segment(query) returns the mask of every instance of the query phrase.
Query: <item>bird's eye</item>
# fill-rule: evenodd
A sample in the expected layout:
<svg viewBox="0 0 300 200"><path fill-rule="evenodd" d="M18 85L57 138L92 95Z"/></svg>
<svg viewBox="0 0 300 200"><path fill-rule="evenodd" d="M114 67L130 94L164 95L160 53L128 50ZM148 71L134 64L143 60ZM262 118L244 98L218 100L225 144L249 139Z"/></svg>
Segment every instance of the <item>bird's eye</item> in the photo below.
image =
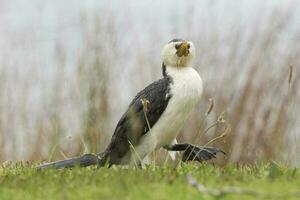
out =
<svg viewBox="0 0 300 200"><path fill-rule="evenodd" d="M178 51L178 48L179 50L180 44L176 44L175 47Z"/></svg>
<svg viewBox="0 0 300 200"><path fill-rule="evenodd" d="M187 48L190 49L190 44L189 45L188 43Z"/></svg>

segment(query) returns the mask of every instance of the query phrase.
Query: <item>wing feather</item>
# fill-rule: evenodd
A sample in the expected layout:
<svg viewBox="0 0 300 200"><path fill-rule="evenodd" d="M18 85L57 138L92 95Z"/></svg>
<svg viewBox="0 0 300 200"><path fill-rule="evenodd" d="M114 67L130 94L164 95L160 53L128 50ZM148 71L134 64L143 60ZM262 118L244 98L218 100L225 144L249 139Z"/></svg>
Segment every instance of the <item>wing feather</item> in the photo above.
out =
<svg viewBox="0 0 300 200"><path fill-rule="evenodd" d="M119 121L117 125L111 141L105 152L108 159L110 165L115 164L119 164L122 157L126 155L130 148L130 144L134 145L138 143L142 136L148 132L149 130L143 109L143 105L141 99L145 99L149 101L147 110L146 115L149 122L150 128L156 123L166 108L170 99L172 96L170 93L170 85L172 82L171 77L165 76L164 78L154 82L138 93L135 97L130 104L128 109L123 115Z"/></svg>

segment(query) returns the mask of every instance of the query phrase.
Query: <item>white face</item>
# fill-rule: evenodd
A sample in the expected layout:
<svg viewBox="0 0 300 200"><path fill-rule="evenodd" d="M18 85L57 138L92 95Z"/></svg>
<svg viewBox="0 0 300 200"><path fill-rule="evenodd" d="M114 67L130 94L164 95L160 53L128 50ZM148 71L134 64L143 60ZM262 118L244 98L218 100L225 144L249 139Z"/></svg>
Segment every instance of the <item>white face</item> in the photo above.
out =
<svg viewBox="0 0 300 200"><path fill-rule="evenodd" d="M163 60L164 64L168 66L177 67L186 67L190 65L194 59L195 55L195 48L192 42L191 41L179 40L174 40L165 45L162 52Z"/></svg>

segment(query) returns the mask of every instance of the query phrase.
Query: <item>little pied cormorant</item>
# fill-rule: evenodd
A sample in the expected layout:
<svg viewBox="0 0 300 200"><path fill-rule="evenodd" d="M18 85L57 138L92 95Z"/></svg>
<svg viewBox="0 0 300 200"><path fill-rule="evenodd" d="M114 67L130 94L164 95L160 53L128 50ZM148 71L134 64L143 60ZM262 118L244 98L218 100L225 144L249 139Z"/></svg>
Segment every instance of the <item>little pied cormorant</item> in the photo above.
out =
<svg viewBox="0 0 300 200"><path fill-rule="evenodd" d="M201 78L197 71L191 66L195 56L195 48L192 42L180 39L174 39L164 46L162 53L163 60L162 67L163 78L149 85L137 94L130 104L128 108L119 121L116 127L111 140L105 151L97 155L91 154L86 154L80 157L70 159L41 165L37 169L42 169L52 167L56 168L71 167L75 165L86 166L97 164L101 166L106 164L110 165L134 165L144 159L150 153L162 147L170 151L184 151L182 160L187 161L194 160L199 161L208 160L215 157L218 152L225 153L217 148L207 147L199 147L189 144L177 144L176 138L186 119L191 110L194 108L199 101L202 94L203 87Z"/></svg>

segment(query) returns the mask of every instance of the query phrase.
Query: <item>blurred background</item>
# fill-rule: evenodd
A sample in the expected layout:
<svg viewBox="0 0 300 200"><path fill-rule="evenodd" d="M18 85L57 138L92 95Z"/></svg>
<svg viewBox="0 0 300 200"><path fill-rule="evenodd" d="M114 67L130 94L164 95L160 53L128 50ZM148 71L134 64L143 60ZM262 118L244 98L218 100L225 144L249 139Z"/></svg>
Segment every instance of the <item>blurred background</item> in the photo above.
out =
<svg viewBox="0 0 300 200"><path fill-rule="evenodd" d="M136 93L148 84L161 77L161 50L164 44L174 38L184 38L194 42L197 52L195 67L204 80L204 94L202 100L189 118L179 137L179 141L219 147L227 152L227 156L220 163L257 163L270 160L294 166L299 165L300 141L300 90L299 70L300 60L300 19L299 0L240 0L181 0L177 1L127 0L89 0L85 1L73 0L0 0L0 153L0 163L7 160L16 161L54 160L73 156L88 152L95 153L103 150L108 143L114 130L115 125ZM209 142L220 135L225 136Z"/></svg>

